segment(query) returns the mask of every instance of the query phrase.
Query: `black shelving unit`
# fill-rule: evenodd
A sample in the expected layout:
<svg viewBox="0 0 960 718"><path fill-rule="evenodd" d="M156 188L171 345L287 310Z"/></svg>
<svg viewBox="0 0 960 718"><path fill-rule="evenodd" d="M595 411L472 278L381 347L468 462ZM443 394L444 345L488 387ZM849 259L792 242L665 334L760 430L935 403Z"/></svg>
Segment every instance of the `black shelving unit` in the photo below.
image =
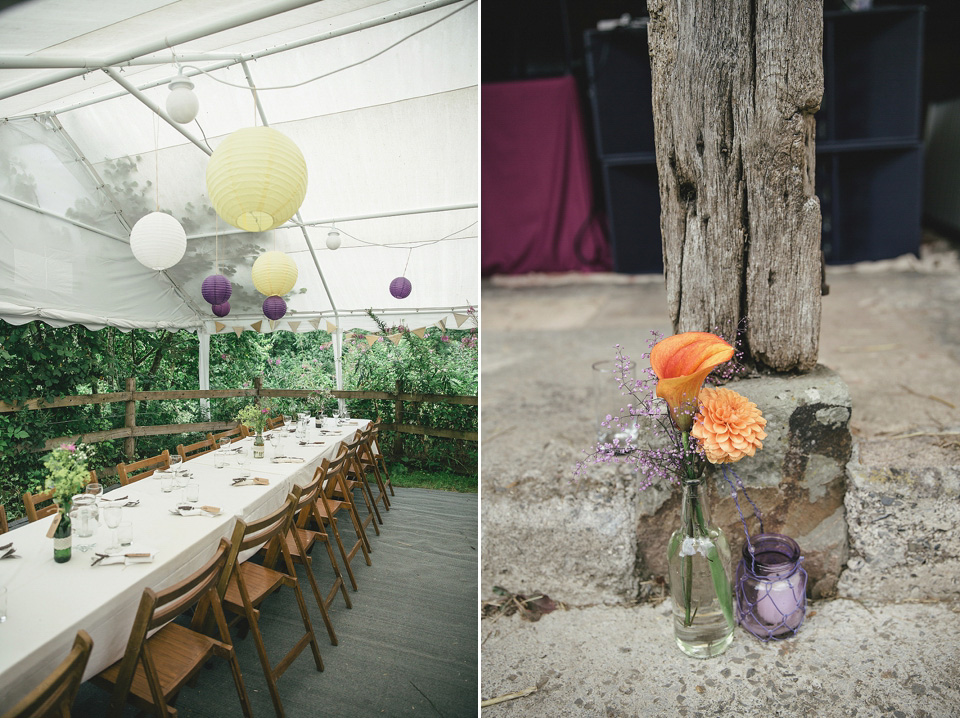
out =
<svg viewBox="0 0 960 718"><path fill-rule="evenodd" d="M828 262L841 263L888 258L919 250L922 197L921 89L924 10L919 7L891 7L858 12L829 12L824 15L824 99L817 117L817 193L821 201L823 249ZM662 254L659 221L660 209L653 130L651 77L646 29L620 29L608 32L589 30L585 33L586 64L596 146L601 165L615 271L627 273L662 272Z"/></svg>

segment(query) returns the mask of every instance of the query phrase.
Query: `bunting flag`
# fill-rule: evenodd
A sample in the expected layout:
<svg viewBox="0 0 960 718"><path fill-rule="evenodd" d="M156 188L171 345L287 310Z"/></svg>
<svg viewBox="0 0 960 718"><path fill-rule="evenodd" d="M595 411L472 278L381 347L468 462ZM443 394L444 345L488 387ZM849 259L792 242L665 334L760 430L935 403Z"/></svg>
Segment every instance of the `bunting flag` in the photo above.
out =
<svg viewBox="0 0 960 718"><path fill-rule="evenodd" d="M332 322L327 321L326 324L326 328L329 333L335 333L337 328L336 325L331 323Z"/></svg>
<svg viewBox="0 0 960 718"><path fill-rule="evenodd" d="M388 338L392 341L394 345L399 345L402 338L401 332L396 334L388 335Z"/></svg>
<svg viewBox="0 0 960 718"><path fill-rule="evenodd" d="M376 335L366 335L365 338L369 346L371 347L378 341L379 337Z"/></svg>
<svg viewBox="0 0 960 718"><path fill-rule="evenodd" d="M271 331L275 331L276 326L277 324L277 320L269 320L269 324L270 328Z"/></svg>
<svg viewBox="0 0 960 718"><path fill-rule="evenodd" d="M239 338L244 330L244 329L243 325L239 327L236 326L232 327L232 328L238 338Z"/></svg>
<svg viewBox="0 0 960 718"><path fill-rule="evenodd" d="M215 333L219 333L221 331L226 328L226 324L219 322L215 322Z"/></svg>
<svg viewBox="0 0 960 718"><path fill-rule="evenodd" d="M309 320L309 323L313 326L315 330L319 330L319 325L321 320L318 317L317 319Z"/></svg>
<svg viewBox="0 0 960 718"><path fill-rule="evenodd" d="M426 327L422 327L420 328L411 330L411 333L415 334L418 337L422 339L425 335Z"/></svg>
<svg viewBox="0 0 960 718"><path fill-rule="evenodd" d="M251 328L255 331L259 333L261 331L262 321L262 320L256 322L251 324Z"/></svg>
<svg viewBox="0 0 960 718"><path fill-rule="evenodd" d="M445 318L436 322L436 326L440 328L441 330L445 330L446 328L446 320Z"/></svg>
<svg viewBox="0 0 960 718"><path fill-rule="evenodd" d="M296 333L301 322L299 321L289 321L288 324L290 331Z"/></svg>
<svg viewBox="0 0 960 718"><path fill-rule="evenodd" d="M469 315L454 313L453 315L457 323L458 329L465 322L469 319Z"/></svg>

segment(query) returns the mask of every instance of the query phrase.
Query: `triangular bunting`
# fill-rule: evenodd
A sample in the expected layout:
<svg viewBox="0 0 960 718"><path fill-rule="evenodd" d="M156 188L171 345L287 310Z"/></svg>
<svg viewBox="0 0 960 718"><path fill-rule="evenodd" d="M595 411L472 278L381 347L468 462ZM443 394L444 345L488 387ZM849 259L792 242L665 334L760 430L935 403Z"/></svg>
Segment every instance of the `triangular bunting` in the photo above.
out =
<svg viewBox="0 0 960 718"><path fill-rule="evenodd" d="M238 338L239 338L244 330L244 327L240 326L240 327L233 326L232 328Z"/></svg>
<svg viewBox="0 0 960 718"><path fill-rule="evenodd" d="M453 315L457 323L458 329L465 322L469 319L469 315L454 313Z"/></svg>
<svg viewBox="0 0 960 718"><path fill-rule="evenodd" d="M437 322L436 321L436 326L440 328L441 330L445 330L446 326L446 319L442 319Z"/></svg>
<svg viewBox="0 0 960 718"><path fill-rule="evenodd" d="M379 337L376 335L366 335L365 338L369 346L371 347L378 341Z"/></svg>
<svg viewBox="0 0 960 718"><path fill-rule="evenodd" d="M326 324L326 330L330 333L335 333L337 329L336 325L331 323L332 322L327 321Z"/></svg>
<svg viewBox="0 0 960 718"><path fill-rule="evenodd" d="M321 320L319 318L308 321L312 325L315 330L319 330L319 325Z"/></svg>
<svg viewBox="0 0 960 718"><path fill-rule="evenodd" d="M402 338L402 334L400 333L396 333L398 334L393 334L388 336L388 337L395 345L399 345L400 342Z"/></svg>
<svg viewBox="0 0 960 718"><path fill-rule="evenodd" d="M275 331L276 326L278 321L274 320L269 320L269 324L271 331Z"/></svg>
<svg viewBox="0 0 960 718"><path fill-rule="evenodd" d="M296 333L301 322L299 321L289 321L288 324L290 331Z"/></svg>
<svg viewBox="0 0 960 718"><path fill-rule="evenodd" d="M420 328L411 330L411 332L420 338L424 338L425 335L426 327L422 327Z"/></svg>
<svg viewBox="0 0 960 718"><path fill-rule="evenodd" d="M223 330L227 326L223 323L219 322L215 322L215 333L218 333Z"/></svg>
<svg viewBox="0 0 960 718"><path fill-rule="evenodd" d="M261 331L262 321L262 320L256 322L251 324L251 328L255 331L259 333Z"/></svg>

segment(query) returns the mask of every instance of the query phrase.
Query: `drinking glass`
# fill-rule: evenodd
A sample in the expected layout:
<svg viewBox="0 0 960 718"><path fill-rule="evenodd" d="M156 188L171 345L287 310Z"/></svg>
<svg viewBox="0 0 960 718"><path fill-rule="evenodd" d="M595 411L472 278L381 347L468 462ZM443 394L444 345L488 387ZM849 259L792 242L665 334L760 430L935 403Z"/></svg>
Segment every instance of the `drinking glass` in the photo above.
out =
<svg viewBox="0 0 960 718"><path fill-rule="evenodd" d="M164 493L172 493L174 486L174 479L172 475L164 474L161 478L161 491Z"/></svg>
<svg viewBox="0 0 960 718"><path fill-rule="evenodd" d="M177 487L181 489L181 495L182 497L189 481L189 476L184 472L175 474L175 479Z"/></svg>
<svg viewBox="0 0 960 718"><path fill-rule="evenodd" d="M108 528L111 529L111 539L110 544L107 548L108 551L117 551L120 547L117 534L117 529L121 521L122 515L122 507L118 505L109 504L103 507L103 512L104 520Z"/></svg>
<svg viewBox="0 0 960 718"><path fill-rule="evenodd" d="M88 539L93 536L97 509L95 496L88 494L77 494L72 500L70 516L74 534L77 538L76 548L82 552L89 550L94 543L85 543L82 539Z"/></svg>
<svg viewBox="0 0 960 718"><path fill-rule="evenodd" d="M276 430L271 433L269 437L269 441L273 450L273 455L275 459L279 456L278 451L278 447L280 444L281 436L279 431Z"/></svg>
<svg viewBox="0 0 960 718"><path fill-rule="evenodd" d="M102 485L96 482L92 482L86 485L85 493L93 496L95 501L102 493Z"/></svg>
<svg viewBox="0 0 960 718"><path fill-rule="evenodd" d="M121 546L128 546L132 543L133 537L132 522L128 521L123 521L119 523L118 532L119 542Z"/></svg>
<svg viewBox="0 0 960 718"><path fill-rule="evenodd" d="M237 450L237 458L238 466L240 469L240 474L245 477L248 476L248 472L244 468L249 457L249 454L245 446L240 446Z"/></svg>
<svg viewBox="0 0 960 718"><path fill-rule="evenodd" d="M199 484L195 481L190 481L187 485L185 491L185 498L187 503L195 503L199 501Z"/></svg>
<svg viewBox="0 0 960 718"><path fill-rule="evenodd" d="M170 456L170 466L173 471L177 474L179 473L182 460L178 453Z"/></svg>
<svg viewBox="0 0 960 718"><path fill-rule="evenodd" d="M230 446L231 442L230 438L226 437L219 439L219 445L220 449L226 449Z"/></svg>

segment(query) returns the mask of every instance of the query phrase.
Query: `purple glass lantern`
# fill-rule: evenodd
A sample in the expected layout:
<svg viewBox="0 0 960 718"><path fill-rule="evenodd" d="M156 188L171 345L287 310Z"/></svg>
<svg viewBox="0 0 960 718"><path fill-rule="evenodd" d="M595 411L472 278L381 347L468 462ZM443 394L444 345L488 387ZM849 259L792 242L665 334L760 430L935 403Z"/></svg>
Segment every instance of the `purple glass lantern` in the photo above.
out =
<svg viewBox="0 0 960 718"><path fill-rule="evenodd" d="M213 305L222 305L228 301L232 293L232 286L229 280L223 274L216 274L206 277L203 281L201 287L201 293L205 301Z"/></svg>
<svg viewBox="0 0 960 718"><path fill-rule="evenodd" d="M401 276L392 280L390 284L390 292L392 296L398 299L404 299L411 294L412 287L411 282L405 277Z"/></svg>
<svg viewBox="0 0 960 718"><path fill-rule="evenodd" d="M212 306L212 310L215 315L219 317L224 317L228 315L230 311L230 307L229 302L225 302L218 304Z"/></svg>
<svg viewBox="0 0 960 718"><path fill-rule="evenodd" d="M774 638L783 638L795 634L804 620L807 575L801 564L803 560L798 544L788 536L772 533L761 533L748 540L743 549L742 558L737 570L735 586L738 618L742 626L751 633L764 641Z"/></svg>
<svg viewBox="0 0 960 718"><path fill-rule="evenodd" d="M284 300L279 296L274 295L267 298L263 303L263 312L266 317L271 320L277 320L281 318L286 314L287 306Z"/></svg>

